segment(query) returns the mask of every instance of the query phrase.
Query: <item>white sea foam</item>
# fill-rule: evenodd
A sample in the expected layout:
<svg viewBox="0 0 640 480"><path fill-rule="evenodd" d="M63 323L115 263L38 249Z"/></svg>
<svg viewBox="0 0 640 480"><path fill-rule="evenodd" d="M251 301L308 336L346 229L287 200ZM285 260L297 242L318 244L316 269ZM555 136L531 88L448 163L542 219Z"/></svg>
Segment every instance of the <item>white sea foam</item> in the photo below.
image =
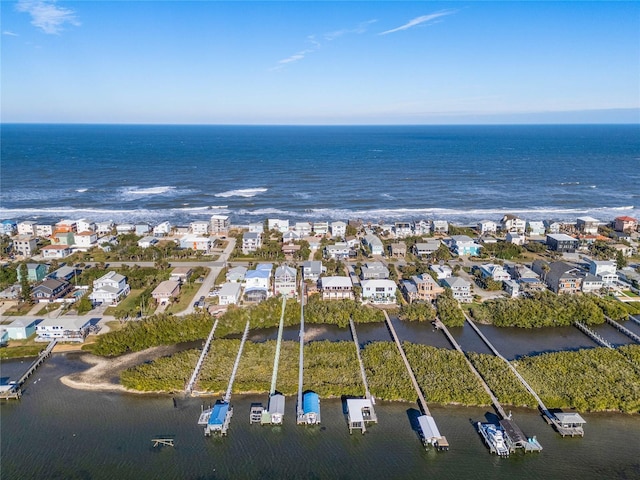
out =
<svg viewBox="0 0 640 480"><path fill-rule="evenodd" d="M233 196L248 198L253 197L268 190L267 188L251 188L247 189L239 189L231 190L215 194L214 196L217 197L227 198L228 197L235 197Z"/></svg>
<svg viewBox="0 0 640 480"><path fill-rule="evenodd" d="M137 187L133 187L125 189L125 193L133 195L160 195L168 193L175 191L176 187L172 186L160 186L156 187L142 188Z"/></svg>
<svg viewBox="0 0 640 480"><path fill-rule="evenodd" d="M88 191L88 188L82 188L74 190L79 193L83 193Z"/></svg>

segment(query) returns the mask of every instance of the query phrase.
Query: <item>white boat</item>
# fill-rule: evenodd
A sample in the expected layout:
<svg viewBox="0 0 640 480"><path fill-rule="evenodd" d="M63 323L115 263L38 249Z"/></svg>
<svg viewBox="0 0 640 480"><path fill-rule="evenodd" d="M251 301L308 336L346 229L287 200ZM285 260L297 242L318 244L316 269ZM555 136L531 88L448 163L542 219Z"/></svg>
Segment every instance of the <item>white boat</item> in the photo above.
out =
<svg viewBox="0 0 640 480"><path fill-rule="evenodd" d="M494 424L477 422L478 430L484 439L492 454L495 453L499 456L509 456L510 452L505 440L504 431L500 426Z"/></svg>

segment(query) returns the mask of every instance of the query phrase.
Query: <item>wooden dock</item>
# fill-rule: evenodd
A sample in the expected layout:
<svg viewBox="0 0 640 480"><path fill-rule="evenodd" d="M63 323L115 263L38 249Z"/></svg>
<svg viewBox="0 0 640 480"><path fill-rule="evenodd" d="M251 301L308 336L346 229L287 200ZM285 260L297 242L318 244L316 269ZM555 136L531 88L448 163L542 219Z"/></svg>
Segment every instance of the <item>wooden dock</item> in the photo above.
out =
<svg viewBox="0 0 640 480"><path fill-rule="evenodd" d="M628 337L635 341L635 342L640 344L640 337L619 323L607 316L605 316L605 321L621 332Z"/></svg>
<svg viewBox="0 0 640 480"><path fill-rule="evenodd" d="M174 439L172 438L155 438L150 441L154 442L153 447L164 446L169 446L174 447Z"/></svg>
<svg viewBox="0 0 640 480"><path fill-rule="evenodd" d="M57 343L57 340L53 339L47 346L29 366L25 372L17 381L11 382L9 386L0 392L0 399L20 399L22 395L21 387L26 381L48 357L49 357Z"/></svg>
<svg viewBox="0 0 640 480"><path fill-rule="evenodd" d="M363 383L365 390L365 399L347 399L347 406L348 412L350 433L355 429L360 429L364 435L366 429L366 423L377 423L377 416L374 409L375 399L371 394L369 388L365 369L360 350L360 344L357 335L355 324L350 316L349 321L352 336L356 349L356 353Z"/></svg>
<svg viewBox="0 0 640 480"><path fill-rule="evenodd" d="M582 323L578 321L573 321L573 325L584 333L600 346L605 347L611 349L615 349L612 344L605 339L597 333L586 326Z"/></svg>
<svg viewBox="0 0 640 480"><path fill-rule="evenodd" d="M197 362L192 375L190 379L185 388L185 394L191 394L196 382L204 361L208 353L218 323L218 319L216 318L211 331L206 341L200 356Z"/></svg>

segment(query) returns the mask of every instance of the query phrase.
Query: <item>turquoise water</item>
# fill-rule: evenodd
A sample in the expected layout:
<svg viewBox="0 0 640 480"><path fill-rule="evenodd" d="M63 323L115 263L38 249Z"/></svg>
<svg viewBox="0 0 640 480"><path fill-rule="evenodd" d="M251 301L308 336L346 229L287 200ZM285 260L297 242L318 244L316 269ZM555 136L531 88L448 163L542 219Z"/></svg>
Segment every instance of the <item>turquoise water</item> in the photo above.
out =
<svg viewBox="0 0 640 480"><path fill-rule="evenodd" d="M87 368L78 354L54 354L27 383L22 401L3 402L0 408L2 479L50 478L63 479L307 479L361 479L420 479L430 477L442 479L640 479L640 417L615 414L583 414L587 422L585 438L562 438L543 421L535 410L514 409L514 417L526 435L536 435L545 450L539 454L517 454L505 459L491 456L471 423L493 416L492 409L432 406L432 414L451 445L450 452L438 453L423 450L411 422L417 412L417 404L379 402L375 409L380 421L364 434L349 435L341 399L321 400L323 425L311 428L297 426L294 421L295 399L288 397L283 427L264 427L249 424L249 409L252 402L266 402L266 395L233 397L234 414L227 438L205 438L197 422L202 404L216 400L176 397L176 409L170 396L148 396L73 390L59 382L60 376ZM169 436L175 439L175 447L153 448L151 438ZM18 368L16 360L3 364L3 372Z"/></svg>

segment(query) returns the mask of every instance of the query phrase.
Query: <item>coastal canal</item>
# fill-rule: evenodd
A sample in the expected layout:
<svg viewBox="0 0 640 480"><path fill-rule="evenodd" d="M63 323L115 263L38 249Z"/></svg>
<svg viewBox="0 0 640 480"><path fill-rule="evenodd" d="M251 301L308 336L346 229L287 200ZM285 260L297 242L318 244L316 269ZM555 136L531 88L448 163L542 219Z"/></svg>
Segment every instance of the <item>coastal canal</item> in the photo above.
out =
<svg viewBox="0 0 640 480"><path fill-rule="evenodd" d="M175 408L171 396L94 392L71 389L60 382L59 377L88 368L78 354L54 354L41 368L38 382L27 382L22 401L1 402L2 479L40 478L97 479L223 479L306 478L331 479L388 478L417 479L427 476L445 479L533 479L546 478L563 479L638 478L640 471L637 440L640 433L640 416L609 413L584 415L588 431L583 439L563 439L550 429L542 428L537 410L513 409L524 431L535 431L545 450L539 455L514 455L506 459L489 456L470 422L483 420L493 415L491 408L474 408L429 406L454 448L444 455L423 450L411 421L417 413L414 403L378 402L375 409L380 422L368 428L367 435L349 435L341 399L323 399L323 421L321 426L301 429L295 425L295 402L288 402L284 425L276 427L252 428L247 421L234 421L226 439L205 438L193 419L204 399L176 397ZM239 420L261 396L236 395L232 401ZM175 440L175 447L154 448L150 439L169 436ZM3 370L10 371L19 360L3 362Z"/></svg>

